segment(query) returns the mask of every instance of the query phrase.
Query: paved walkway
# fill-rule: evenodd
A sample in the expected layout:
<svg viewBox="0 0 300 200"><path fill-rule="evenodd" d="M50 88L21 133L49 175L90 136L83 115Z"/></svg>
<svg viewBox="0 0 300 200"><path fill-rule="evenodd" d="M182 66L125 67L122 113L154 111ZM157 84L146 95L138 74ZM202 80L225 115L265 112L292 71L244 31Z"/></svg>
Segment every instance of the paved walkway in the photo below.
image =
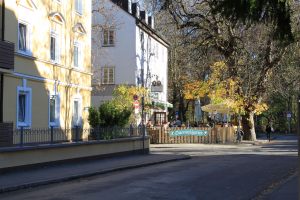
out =
<svg viewBox="0 0 300 200"><path fill-rule="evenodd" d="M7 172L0 174L0 193L11 191L19 190L20 189L61 182L101 174L130 169L152 165L169 162L188 159L191 157L184 155L171 155L151 154L148 155L137 155L117 157L93 160L84 161L78 162L71 162L60 164L54 164L45 166Z"/></svg>

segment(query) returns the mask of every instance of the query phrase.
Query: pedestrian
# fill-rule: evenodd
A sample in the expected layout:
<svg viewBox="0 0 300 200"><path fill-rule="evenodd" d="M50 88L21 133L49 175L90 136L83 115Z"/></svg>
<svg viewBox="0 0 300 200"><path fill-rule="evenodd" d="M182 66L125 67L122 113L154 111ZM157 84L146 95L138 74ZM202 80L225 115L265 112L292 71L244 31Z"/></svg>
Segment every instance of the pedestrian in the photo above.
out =
<svg viewBox="0 0 300 200"><path fill-rule="evenodd" d="M271 137L270 136L272 129L270 125L271 124L267 124L266 128L267 138L269 141L270 143Z"/></svg>
<svg viewBox="0 0 300 200"><path fill-rule="evenodd" d="M182 126L182 122L178 119L176 120L174 125L177 127L181 127Z"/></svg>
<svg viewBox="0 0 300 200"><path fill-rule="evenodd" d="M239 127L237 131L236 130L237 138L237 142L240 143L241 143L242 139L243 140L244 133Z"/></svg>

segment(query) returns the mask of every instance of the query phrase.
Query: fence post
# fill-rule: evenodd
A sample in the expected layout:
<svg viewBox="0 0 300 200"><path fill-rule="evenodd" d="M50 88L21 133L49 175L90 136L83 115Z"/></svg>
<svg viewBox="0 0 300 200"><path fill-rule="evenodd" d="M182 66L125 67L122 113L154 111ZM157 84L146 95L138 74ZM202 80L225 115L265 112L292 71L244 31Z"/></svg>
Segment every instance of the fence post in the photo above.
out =
<svg viewBox="0 0 300 200"><path fill-rule="evenodd" d="M52 145L54 141L53 134L53 126L50 127L51 129L50 135L51 133L50 137L51 135L51 143Z"/></svg>
<svg viewBox="0 0 300 200"><path fill-rule="evenodd" d="M21 130L20 139L20 146L23 146L23 128L25 127L21 126Z"/></svg>
<svg viewBox="0 0 300 200"><path fill-rule="evenodd" d="M79 140L79 126L75 126L75 141L78 142Z"/></svg>

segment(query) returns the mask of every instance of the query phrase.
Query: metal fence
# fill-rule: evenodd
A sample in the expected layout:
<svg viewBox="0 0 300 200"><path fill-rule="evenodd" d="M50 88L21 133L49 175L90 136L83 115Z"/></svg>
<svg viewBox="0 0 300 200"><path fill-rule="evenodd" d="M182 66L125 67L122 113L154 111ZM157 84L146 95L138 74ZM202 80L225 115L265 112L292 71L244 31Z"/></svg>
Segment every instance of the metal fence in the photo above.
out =
<svg viewBox="0 0 300 200"><path fill-rule="evenodd" d="M110 140L114 139L123 138L138 137L143 135L142 128L134 128L130 127L126 128L116 127L99 127L92 129L84 129L81 127L77 127L68 129L56 128L55 127L40 129L27 129L22 127L13 131L13 145L16 146L24 146L24 145L28 146L44 144L54 144L59 143L78 142L83 141L102 140Z"/></svg>

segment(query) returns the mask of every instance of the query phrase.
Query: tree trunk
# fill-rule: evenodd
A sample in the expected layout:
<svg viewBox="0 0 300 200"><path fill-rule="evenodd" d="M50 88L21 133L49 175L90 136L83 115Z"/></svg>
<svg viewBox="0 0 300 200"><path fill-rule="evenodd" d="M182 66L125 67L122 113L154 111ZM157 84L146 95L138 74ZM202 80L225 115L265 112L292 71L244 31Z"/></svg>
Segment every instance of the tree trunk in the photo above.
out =
<svg viewBox="0 0 300 200"><path fill-rule="evenodd" d="M249 140L256 141L255 123L254 120L254 113L255 112L252 111L248 112L243 116L242 117L242 123L244 134L244 138L245 140Z"/></svg>
<svg viewBox="0 0 300 200"><path fill-rule="evenodd" d="M251 130L250 128L251 135L251 139L252 141L256 141L256 136L255 127L254 116L254 112L250 112L249 117L249 122L251 125Z"/></svg>
<svg viewBox="0 0 300 200"><path fill-rule="evenodd" d="M185 122L186 121L185 110L184 98L183 95L180 95L179 100L179 119L183 122Z"/></svg>

